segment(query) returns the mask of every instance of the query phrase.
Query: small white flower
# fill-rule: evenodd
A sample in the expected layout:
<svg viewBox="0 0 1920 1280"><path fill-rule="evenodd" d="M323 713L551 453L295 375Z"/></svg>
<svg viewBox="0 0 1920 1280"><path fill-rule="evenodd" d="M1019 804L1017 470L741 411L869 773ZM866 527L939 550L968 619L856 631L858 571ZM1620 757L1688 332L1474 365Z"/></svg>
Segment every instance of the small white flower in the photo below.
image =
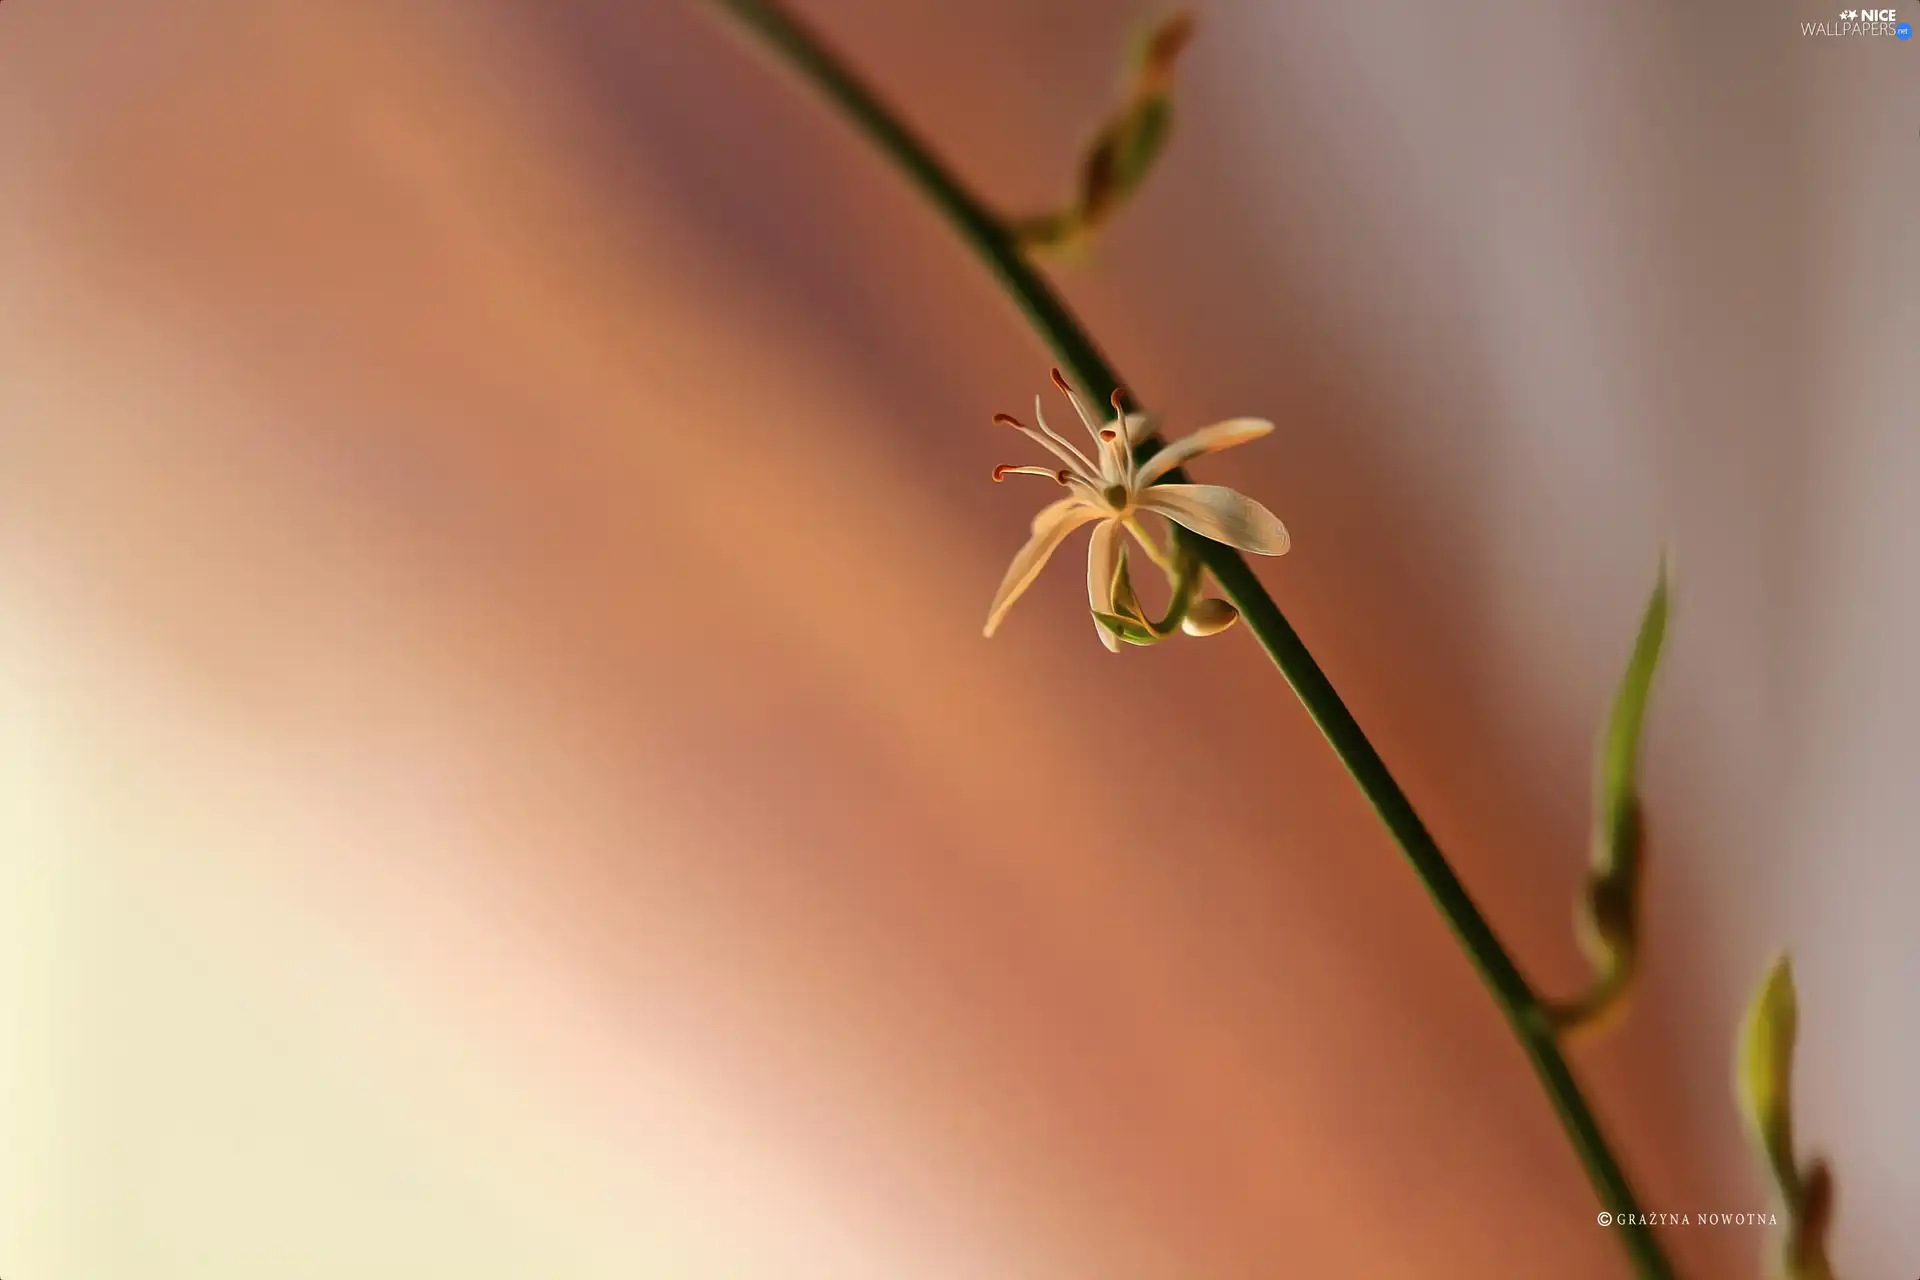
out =
<svg viewBox="0 0 1920 1280"><path fill-rule="evenodd" d="M1036 396L1037 429L1004 414L994 418L1034 439L1065 465L1061 468L1004 465L994 468L996 482L1013 473L1046 476L1069 490L1069 495L1047 506L1033 519L1031 539L1015 556L991 604L984 632L989 637L1068 535L1082 525L1095 522L1088 553L1088 594L1093 611L1113 614L1112 592L1121 548L1120 533L1124 528L1157 563L1164 556L1138 524L1137 514L1149 511L1213 540L1256 554L1274 556L1286 553L1290 537L1281 522L1262 505L1222 485L1155 484L1160 477L1199 456L1259 438L1273 430L1272 422L1250 418L1231 419L1203 428L1165 446L1146 463L1135 465L1133 446L1150 432L1148 418L1121 412L1119 392L1114 395L1114 417L1102 426L1056 368L1052 380L1070 401L1092 437L1098 464L1047 424ZM1103 627L1095 626L1107 648L1117 651L1120 642Z"/></svg>

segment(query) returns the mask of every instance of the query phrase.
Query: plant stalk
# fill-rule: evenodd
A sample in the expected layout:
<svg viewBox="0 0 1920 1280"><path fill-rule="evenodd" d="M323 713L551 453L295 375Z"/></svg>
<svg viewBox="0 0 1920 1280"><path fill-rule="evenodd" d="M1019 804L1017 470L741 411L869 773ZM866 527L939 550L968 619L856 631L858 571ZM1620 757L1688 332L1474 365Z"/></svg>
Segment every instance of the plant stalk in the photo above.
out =
<svg viewBox="0 0 1920 1280"><path fill-rule="evenodd" d="M1318 663L1238 551L1182 531L1366 796L1473 964L1523 1049L1588 1177L1600 1206L1625 1224L1613 1229L1642 1280L1672 1280L1674 1273L1629 1184L1563 1055L1546 1011ZM706 0L733 17L793 71L797 71L895 164L949 222L1014 301L1069 375L1097 399L1105 399L1124 385L1057 293L1029 263L1012 232L827 46L775 0ZM1185 479L1175 470L1167 481Z"/></svg>

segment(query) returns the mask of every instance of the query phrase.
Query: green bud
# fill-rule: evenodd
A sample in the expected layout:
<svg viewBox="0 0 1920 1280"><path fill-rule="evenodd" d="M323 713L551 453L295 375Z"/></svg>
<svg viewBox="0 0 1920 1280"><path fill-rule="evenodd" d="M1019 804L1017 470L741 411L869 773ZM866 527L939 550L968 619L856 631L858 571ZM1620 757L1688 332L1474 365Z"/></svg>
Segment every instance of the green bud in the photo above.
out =
<svg viewBox="0 0 1920 1280"><path fill-rule="evenodd" d="M1826 1251L1835 1202L1834 1178L1827 1162L1816 1158L1802 1171L1796 1163L1791 1100L1792 1070L1797 1038L1797 997L1788 956L1778 956L1755 994L1744 1017L1737 1050L1735 1093L1750 1135L1766 1161L1778 1199L1789 1214L1777 1271L1786 1280L1832 1280L1833 1271Z"/></svg>
<svg viewBox="0 0 1920 1280"><path fill-rule="evenodd" d="M1740 1107L1754 1140L1766 1158L1782 1197L1790 1208L1800 1203L1799 1177L1794 1162L1790 1091L1793 1054L1797 1031L1797 1002L1789 958L1783 954L1776 959L1750 1003L1741 1029L1736 1068L1736 1092Z"/></svg>
<svg viewBox="0 0 1920 1280"><path fill-rule="evenodd" d="M1590 986L1576 999L1548 1004L1548 1014L1563 1032L1597 1029L1615 1020L1632 991L1639 964L1639 901L1643 867L1643 819L1636 783L1639 747L1651 687L1664 641L1668 610L1667 576L1664 561L1600 741L1597 761L1590 871L1575 907L1575 934L1595 973Z"/></svg>
<svg viewBox="0 0 1920 1280"><path fill-rule="evenodd" d="M1011 226L1020 243L1030 248L1069 249L1082 245L1140 186L1163 150L1171 128L1173 69L1193 30L1192 17L1178 11L1151 27L1130 58L1129 82L1122 102L1099 130L1083 155L1074 203L1058 212L1013 220Z"/></svg>

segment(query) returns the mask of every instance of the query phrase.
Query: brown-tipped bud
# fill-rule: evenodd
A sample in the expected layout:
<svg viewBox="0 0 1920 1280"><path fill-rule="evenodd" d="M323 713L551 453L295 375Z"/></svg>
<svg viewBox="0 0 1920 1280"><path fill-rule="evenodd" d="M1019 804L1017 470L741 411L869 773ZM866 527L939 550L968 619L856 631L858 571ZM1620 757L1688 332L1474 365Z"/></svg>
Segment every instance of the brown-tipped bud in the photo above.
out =
<svg viewBox="0 0 1920 1280"><path fill-rule="evenodd" d="M1081 162L1077 197L1069 207L1051 214L1017 220L1015 230L1021 245L1031 248L1066 249L1084 245L1139 186L1165 142L1170 117L1175 65L1194 32L1194 21L1186 11L1168 15L1143 34L1130 55L1124 97L1088 145Z"/></svg>
<svg viewBox="0 0 1920 1280"><path fill-rule="evenodd" d="M1188 635L1202 637L1216 635L1232 626L1239 616L1237 608L1226 600L1215 598L1205 598L1192 603L1181 623L1182 630Z"/></svg>

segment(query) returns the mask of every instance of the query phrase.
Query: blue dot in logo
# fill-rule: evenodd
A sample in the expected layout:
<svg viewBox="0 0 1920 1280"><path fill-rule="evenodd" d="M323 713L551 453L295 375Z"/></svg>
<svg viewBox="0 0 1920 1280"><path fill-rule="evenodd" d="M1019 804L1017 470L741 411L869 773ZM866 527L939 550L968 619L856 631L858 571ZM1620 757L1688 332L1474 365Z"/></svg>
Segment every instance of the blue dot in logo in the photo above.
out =
<svg viewBox="0 0 1920 1280"><path fill-rule="evenodd" d="M1913 25L1909 22L1901 22L1895 28L1894 32L1897 38L1904 41L1910 39L1913 34Z"/></svg>

